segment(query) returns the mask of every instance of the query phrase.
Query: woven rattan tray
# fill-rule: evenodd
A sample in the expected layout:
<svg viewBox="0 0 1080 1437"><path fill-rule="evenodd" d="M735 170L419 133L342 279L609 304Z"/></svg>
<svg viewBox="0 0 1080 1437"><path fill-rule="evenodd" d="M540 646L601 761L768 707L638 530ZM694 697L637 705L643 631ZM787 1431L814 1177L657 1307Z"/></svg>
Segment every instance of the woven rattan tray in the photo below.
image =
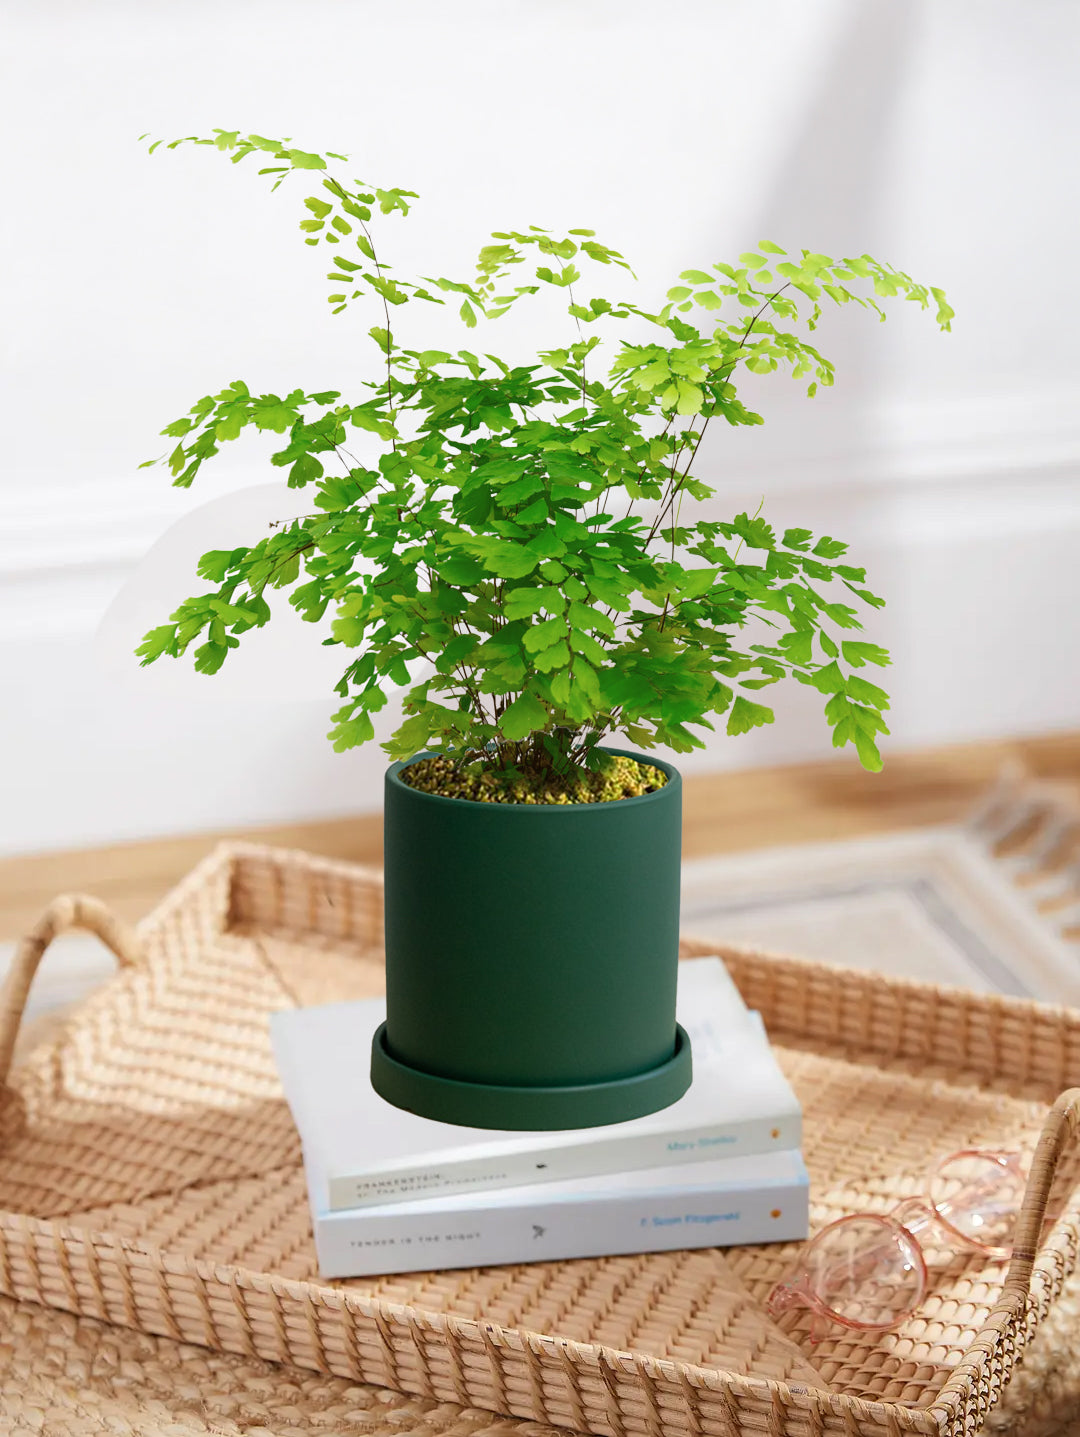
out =
<svg viewBox="0 0 1080 1437"><path fill-rule="evenodd" d="M1080 1076L1080 1013L912 984L687 939L684 956L721 951L749 1004L759 1009L804 1105L815 1224L854 1209L883 1209L915 1189L930 1157L961 1146L1022 1147L1035 1155L1013 1266L939 1254L929 1301L903 1328L882 1338L844 1332L812 1345L797 1321L783 1332L764 1317L760 1300L798 1251L795 1245L615 1258L336 1283L318 1281L296 1135L275 1078L266 1024L273 1008L377 992L381 984L381 887L378 873L290 852L229 845L198 867L134 933L92 899L58 899L20 949L0 1006L0 1293L215 1348L276 1359L446 1401L618 1437L937 1433L975 1432L1075 1260L1080 1216L1071 1196L1035 1251L1052 1177L1077 1122L1076 1094L1057 1096ZM95 930L118 955L122 971L56 1035L8 1072L29 980L52 936L71 925Z"/></svg>

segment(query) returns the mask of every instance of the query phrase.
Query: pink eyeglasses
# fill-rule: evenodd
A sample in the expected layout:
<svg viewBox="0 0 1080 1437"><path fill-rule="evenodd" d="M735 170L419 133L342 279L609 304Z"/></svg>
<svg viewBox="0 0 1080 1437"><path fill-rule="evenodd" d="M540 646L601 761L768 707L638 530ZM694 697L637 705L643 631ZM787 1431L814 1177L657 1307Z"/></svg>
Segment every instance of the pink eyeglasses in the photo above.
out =
<svg viewBox="0 0 1080 1437"><path fill-rule="evenodd" d="M883 1331L893 1328L917 1310L925 1298L929 1277L919 1233L941 1234L955 1244L998 1258L1009 1257L1026 1184L1026 1172L1018 1153L961 1151L943 1160L929 1176L924 1196L904 1199L885 1215L859 1214L836 1219L815 1236L806 1250L801 1268L773 1288L766 1303L773 1318L795 1305L808 1308L815 1314L810 1339L818 1340L820 1326L830 1322L865 1331Z"/></svg>

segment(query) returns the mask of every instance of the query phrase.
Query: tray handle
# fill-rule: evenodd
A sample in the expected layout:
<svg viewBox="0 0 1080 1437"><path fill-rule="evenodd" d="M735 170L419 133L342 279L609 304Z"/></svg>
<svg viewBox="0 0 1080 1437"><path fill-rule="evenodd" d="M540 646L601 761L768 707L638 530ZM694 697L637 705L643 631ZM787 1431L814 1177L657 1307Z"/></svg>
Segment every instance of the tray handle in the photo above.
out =
<svg viewBox="0 0 1080 1437"><path fill-rule="evenodd" d="M1051 1191L1059 1162L1067 1145L1076 1138L1080 1123L1080 1088L1071 1088L1061 1093L1047 1115L1034 1155L1014 1238L1013 1253L1004 1285L1003 1299L1022 1306L1027 1301L1035 1257L1039 1246Z"/></svg>
<svg viewBox="0 0 1080 1437"><path fill-rule="evenodd" d="M0 1088L5 1083L10 1070L16 1041L33 979L46 949L57 936L70 929L83 929L96 935L113 953L121 966L130 966L140 961L140 943L136 932L118 918L102 901L86 895L72 894L58 897L49 905L33 928L18 944L10 971L0 990Z"/></svg>

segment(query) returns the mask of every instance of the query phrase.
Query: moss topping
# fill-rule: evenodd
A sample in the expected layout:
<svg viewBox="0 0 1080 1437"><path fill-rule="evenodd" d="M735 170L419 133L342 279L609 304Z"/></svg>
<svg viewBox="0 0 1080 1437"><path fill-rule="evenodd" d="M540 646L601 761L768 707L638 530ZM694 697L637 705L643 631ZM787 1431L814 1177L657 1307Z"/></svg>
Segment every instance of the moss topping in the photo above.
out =
<svg viewBox="0 0 1080 1437"><path fill-rule="evenodd" d="M492 803L535 804L570 804L604 802L642 796L666 786L667 776L661 768L618 755L598 771L580 770L564 778L549 769L536 773L481 771L472 766L460 769L447 757L424 758L400 771L399 776L403 782L419 791L441 796Z"/></svg>

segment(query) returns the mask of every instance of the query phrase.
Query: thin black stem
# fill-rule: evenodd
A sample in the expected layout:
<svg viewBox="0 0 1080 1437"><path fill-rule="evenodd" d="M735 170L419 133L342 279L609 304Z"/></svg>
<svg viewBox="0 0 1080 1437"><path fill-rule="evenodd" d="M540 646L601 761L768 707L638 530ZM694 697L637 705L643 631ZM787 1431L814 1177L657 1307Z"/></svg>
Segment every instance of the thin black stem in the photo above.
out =
<svg viewBox="0 0 1080 1437"><path fill-rule="evenodd" d="M391 436L392 449L397 453L396 416L393 403L392 360L393 337L387 300L384 294L380 294L385 318L387 338L386 363L387 375L387 402L391 420L395 432ZM378 277L382 281L386 280L369 230L365 221L358 218L358 224L368 244ZM337 180L332 180L332 184L341 198L348 198L347 193Z"/></svg>
<svg viewBox="0 0 1080 1437"><path fill-rule="evenodd" d="M739 360L739 356L757 323L776 298L792 285L790 281L769 296L751 318L736 348L717 382L725 382L732 372ZM689 460L677 484L673 487L667 500L657 517L651 529L646 543L651 542L659 528L665 515L671 508L675 498L687 480L702 439L712 416L707 416L694 447Z"/></svg>

